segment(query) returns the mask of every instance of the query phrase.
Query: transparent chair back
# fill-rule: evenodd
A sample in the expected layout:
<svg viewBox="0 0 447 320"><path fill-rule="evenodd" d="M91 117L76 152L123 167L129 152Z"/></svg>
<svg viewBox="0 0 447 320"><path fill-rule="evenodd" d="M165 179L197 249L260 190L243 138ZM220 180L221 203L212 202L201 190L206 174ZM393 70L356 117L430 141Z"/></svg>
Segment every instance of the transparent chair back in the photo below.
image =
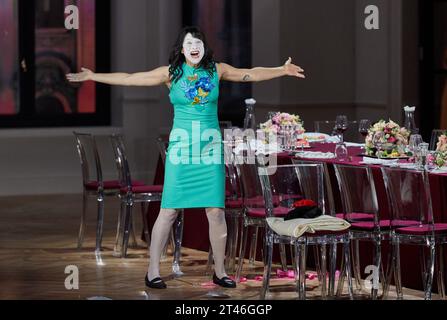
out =
<svg viewBox="0 0 447 320"><path fill-rule="evenodd" d="M101 164L95 138L92 134L74 132L76 143L77 150L82 170L83 184L85 186L89 183L97 181L100 186L103 182L103 180Z"/></svg>
<svg viewBox="0 0 447 320"><path fill-rule="evenodd" d="M243 202L245 207L250 208L264 208L263 192L261 184L258 173L258 169L256 164L248 163L238 163L236 166L236 170L242 193Z"/></svg>
<svg viewBox="0 0 447 320"><path fill-rule="evenodd" d="M379 221L380 221L376 191L371 168L367 167L335 164L334 167L341 196L344 214L344 219L350 222L374 222L375 229L380 229Z"/></svg>
<svg viewBox="0 0 447 320"><path fill-rule="evenodd" d="M131 191L132 186L132 182L129 164L126 153L125 148L124 140L122 135L113 135L110 137L113 150L114 150L116 167L118 172L121 186L126 187Z"/></svg>
<svg viewBox="0 0 447 320"><path fill-rule="evenodd" d="M328 168L326 163L321 163L323 167L324 173L324 207L323 209L326 214L333 216L336 214L335 209L335 205L333 193L332 188L332 182L331 184ZM314 164L314 162L302 160L292 159L292 164ZM310 184L309 182L305 182L303 177L301 175L301 181L303 181L302 185L306 186L305 191L311 188L315 189L315 185ZM313 193L318 192L317 190L314 190Z"/></svg>
<svg viewBox="0 0 447 320"><path fill-rule="evenodd" d="M431 202L431 198L428 181L428 176L426 172L421 170L406 170L399 168L381 167L386 189L387 195L391 212L391 228L415 226L426 224L427 225L433 225L433 216Z"/></svg>
<svg viewBox="0 0 447 320"><path fill-rule="evenodd" d="M269 167L273 170L274 174L268 174L267 168L259 167L259 175L261 179L265 199L267 204L267 208L283 207L292 209L295 201L304 199L313 200L324 212L324 169L322 164L295 164L291 165L286 165Z"/></svg>
<svg viewBox="0 0 447 320"><path fill-rule="evenodd" d="M348 121L349 125L347 130L344 134L344 140L352 142L364 142L364 138L360 135L359 130L359 125L358 121ZM321 120L319 121L314 121L314 131L317 132L326 134L331 135L336 135L337 133L335 129L336 121Z"/></svg>

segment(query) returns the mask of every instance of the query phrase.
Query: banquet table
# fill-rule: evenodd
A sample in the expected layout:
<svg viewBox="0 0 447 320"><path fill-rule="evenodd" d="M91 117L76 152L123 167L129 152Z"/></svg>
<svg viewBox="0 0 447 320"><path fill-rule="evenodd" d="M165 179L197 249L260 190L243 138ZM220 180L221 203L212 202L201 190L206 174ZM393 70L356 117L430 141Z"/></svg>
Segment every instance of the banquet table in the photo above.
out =
<svg viewBox="0 0 447 320"><path fill-rule="evenodd" d="M208 224L204 209L187 209L185 212L183 246L186 247L204 251L208 251L209 247L208 232ZM401 250L402 283L404 287L422 290L422 280L419 261L420 251L417 247L402 245ZM429 177L432 199L434 217L436 222L447 223L447 200L445 196L447 193L447 173L441 174L430 173ZM333 164L338 163L353 165L366 165L361 163L364 159L360 155L363 150L359 147L348 147L348 161L343 162L339 162L335 159L303 159L303 160L315 162L326 162L332 184L336 212L342 212L340 194L334 171ZM390 213L384 183L379 165L369 165L372 169L377 195L379 210L382 219L388 218ZM366 266L372 263L373 248L370 242L361 242L361 270L363 271ZM311 147L308 151L329 152L335 153L335 144L331 143L311 143ZM149 206L148 213L148 220L151 227L156 219L160 205L155 203ZM277 158L279 165L290 164L294 156L288 153L278 153ZM158 162L154 184L161 184L163 181L163 164L160 158ZM385 240L382 244L382 259L385 264L390 245ZM261 231L258 247L257 260L261 259L262 238L263 234ZM436 276L434 282L434 290L436 290ZM366 274L362 273L362 279Z"/></svg>

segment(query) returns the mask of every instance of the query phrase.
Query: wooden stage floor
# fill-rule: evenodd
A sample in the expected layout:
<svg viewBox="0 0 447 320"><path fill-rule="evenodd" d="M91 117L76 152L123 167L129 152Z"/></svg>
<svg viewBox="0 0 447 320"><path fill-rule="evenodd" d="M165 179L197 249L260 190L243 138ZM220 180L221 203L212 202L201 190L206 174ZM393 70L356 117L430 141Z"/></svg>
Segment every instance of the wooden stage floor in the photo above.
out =
<svg viewBox="0 0 447 320"><path fill-rule="evenodd" d="M132 300L194 300L219 299L258 300L261 282L252 280L240 284L237 289L222 290L208 285L211 277L205 275L207 253L195 250L184 248L182 256L182 270L185 274L179 278L170 277L172 256L162 263L162 274L167 282L168 290L145 289L144 281L148 260L147 250L140 241L139 248L129 248L129 258L123 259L114 257L112 251L115 237L118 202L107 199L103 251L99 257L94 255L95 219L95 202L91 200L85 246L80 250L76 249L77 233L82 202L81 195L67 195L63 196L34 196L1 198L0 229L0 299L77 300L95 299ZM273 279L268 299L297 299L293 280ZM65 268L70 265L77 266L79 270L79 290L66 290L65 285ZM319 299L320 291L317 280L307 281L307 291L309 299ZM260 262L255 268L245 268L244 275L262 275L262 266ZM405 289L406 299L421 299L422 292ZM356 298L364 299L368 296L366 292ZM142 223L137 218L137 226Z"/></svg>

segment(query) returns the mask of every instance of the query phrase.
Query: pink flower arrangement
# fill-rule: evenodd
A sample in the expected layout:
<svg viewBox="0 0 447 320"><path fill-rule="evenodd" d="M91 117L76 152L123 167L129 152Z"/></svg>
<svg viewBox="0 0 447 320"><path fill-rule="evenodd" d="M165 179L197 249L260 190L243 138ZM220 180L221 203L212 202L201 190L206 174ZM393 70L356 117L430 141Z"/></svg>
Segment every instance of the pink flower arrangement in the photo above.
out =
<svg viewBox="0 0 447 320"><path fill-rule="evenodd" d="M447 131L438 138L437 148L435 153L429 153L427 156L427 163L439 167L443 167L447 166Z"/></svg>
<svg viewBox="0 0 447 320"><path fill-rule="evenodd" d="M303 127L302 122L299 116L297 115L285 113L278 112L271 119L266 122L261 124L260 127L266 134L278 134L281 126L297 126L298 134L303 134L305 131Z"/></svg>
<svg viewBox="0 0 447 320"><path fill-rule="evenodd" d="M400 127L398 124L391 120L387 121L381 120L373 125L370 129L365 141L366 149L366 153L369 155L376 155L377 151L376 147L374 144L374 139L375 135L379 132L383 133L379 141L382 145L384 152L383 156L398 157L404 155L405 146L408 145L408 140L411 133L404 127Z"/></svg>

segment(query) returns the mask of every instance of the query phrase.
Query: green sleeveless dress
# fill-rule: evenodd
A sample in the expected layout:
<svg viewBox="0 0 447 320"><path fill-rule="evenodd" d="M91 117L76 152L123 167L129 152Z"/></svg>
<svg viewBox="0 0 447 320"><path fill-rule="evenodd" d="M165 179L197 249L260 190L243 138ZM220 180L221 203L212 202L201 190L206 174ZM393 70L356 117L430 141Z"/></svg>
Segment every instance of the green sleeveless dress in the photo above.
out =
<svg viewBox="0 0 447 320"><path fill-rule="evenodd" d="M225 168L221 133L219 125L218 116L219 77L216 70L211 76L206 70L192 67L184 63L182 76L178 81L171 84L170 95L170 100L174 107L174 118L172 130L170 134L168 151L166 157L164 187L161 207L167 209L198 208L225 208Z"/></svg>

